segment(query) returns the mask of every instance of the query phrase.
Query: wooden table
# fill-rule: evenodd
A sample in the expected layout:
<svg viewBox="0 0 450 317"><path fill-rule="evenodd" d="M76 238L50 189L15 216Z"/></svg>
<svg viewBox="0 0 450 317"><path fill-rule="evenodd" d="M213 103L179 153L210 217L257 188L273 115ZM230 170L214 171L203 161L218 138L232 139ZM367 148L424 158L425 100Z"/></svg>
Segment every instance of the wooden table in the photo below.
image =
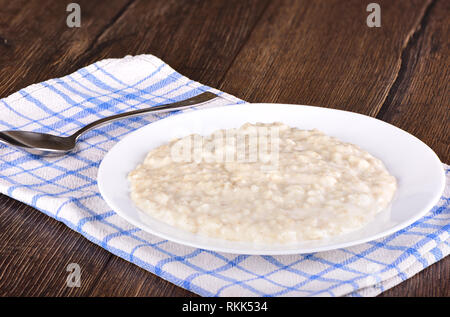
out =
<svg viewBox="0 0 450 317"><path fill-rule="evenodd" d="M4 97L30 84L65 75L103 58L149 53L158 56L181 73L192 79L222 90L251 102L275 102L313 105L354 111L375 117L395 125L415 135L434 149L443 162L449 163L449 24L450 0L375 1L381 6L381 27L368 27L366 23L368 1L325 0L321 1L257 0L196 1L166 0L157 1L131 0L104 1L78 0L81 8L81 28L69 28L66 23L68 1L32 0L0 0L0 98ZM193 294L111 254L65 226L32 208L5 196L0 196L0 296L193 296ZM449 296L450 259L448 257L397 286L385 292L381 296ZM79 263L83 270L81 288L66 288L66 265L72 262Z"/></svg>

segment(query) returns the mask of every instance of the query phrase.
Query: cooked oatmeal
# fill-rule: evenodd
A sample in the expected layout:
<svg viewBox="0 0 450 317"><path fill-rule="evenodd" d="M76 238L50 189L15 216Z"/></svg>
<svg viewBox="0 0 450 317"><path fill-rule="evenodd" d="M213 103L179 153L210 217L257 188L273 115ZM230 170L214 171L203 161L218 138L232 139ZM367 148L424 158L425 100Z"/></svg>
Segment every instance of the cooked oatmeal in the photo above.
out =
<svg viewBox="0 0 450 317"><path fill-rule="evenodd" d="M396 190L396 179L390 175L381 161L355 145L343 142L316 130L302 130L279 123L267 124L247 124L238 129L220 130L209 136L192 135L172 141L150 151L143 162L129 174L131 197L139 209L166 223L191 232L221 239L269 244L285 244L332 237L358 229L372 220L376 214L388 206ZM191 145L183 155L174 155L174 149L180 150L180 145ZM266 138L261 142L258 138L258 129L264 129ZM244 141L243 153L239 154L239 144L236 140ZM229 136L231 140L225 138L221 141L219 136Z"/></svg>

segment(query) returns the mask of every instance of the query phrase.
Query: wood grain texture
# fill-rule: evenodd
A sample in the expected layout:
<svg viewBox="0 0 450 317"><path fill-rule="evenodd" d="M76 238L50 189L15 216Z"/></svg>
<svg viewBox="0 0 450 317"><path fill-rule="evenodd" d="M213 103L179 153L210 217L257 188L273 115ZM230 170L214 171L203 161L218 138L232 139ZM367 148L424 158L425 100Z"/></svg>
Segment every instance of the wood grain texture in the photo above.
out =
<svg viewBox="0 0 450 317"><path fill-rule="evenodd" d="M150 53L162 59L176 70L189 78L211 86L218 85L251 32L269 2L268 0L242 0L214 1L170 0L149 2L144 0L138 0L133 2L116 23L106 30L93 46L90 53L82 56L84 65L89 64L103 58L122 57L126 54L133 55Z"/></svg>
<svg viewBox="0 0 450 317"><path fill-rule="evenodd" d="M0 47L0 99L14 92L31 84L52 78L66 75L78 69L81 66L77 62L80 56L89 49L92 43L128 4L129 0L117 0L105 2L99 1L81 0L76 2L82 7L82 28L69 28L66 24L66 7L68 3L64 1L37 0L0 1L0 37L4 43Z"/></svg>
<svg viewBox="0 0 450 317"><path fill-rule="evenodd" d="M140 268L118 257L112 257L103 271L95 286L88 295L91 296L156 296L170 296L181 297L187 296L192 297L196 295L167 281Z"/></svg>
<svg viewBox="0 0 450 317"><path fill-rule="evenodd" d="M402 62L398 77L392 88L391 93L384 104L382 110L377 117L401 128L411 133L433 148L443 162L450 163L450 36L450 25L449 20L450 2L445 0L436 0L429 8L422 22L402 55Z"/></svg>
<svg viewBox="0 0 450 317"><path fill-rule="evenodd" d="M1 195L0 202L0 296L62 296L83 295L88 292L111 257L109 253L89 242L83 237L74 231L70 230L63 224L24 204ZM66 279L69 274L66 269L70 263L78 263L82 268L82 283L80 288L67 288Z"/></svg>
<svg viewBox="0 0 450 317"><path fill-rule="evenodd" d="M330 0L322 1L296 1L284 0L272 2L226 76L219 88L246 100L253 102L275 102L314 105L354 111L373 116L377 114L397 76L401 63L401 54L413 31L419 23L429 3L421 0L407 1L380 1L383 16L381 28L369 28L366 24L366 2Z"/></svg>
<svg viewBox="0 0 450 317"><path fill-rule="evenodd" d="M444 0L378 1L382 8L382 28L368 28L365 23L367 1L357 0L343 2L336 0L309 1L277 0L228 1L154 0L77 1L82 8L82 28L72 29L65 26L65 2L47 0L13 1L0 0L0 99L32 83L65 75L100 59L148 53L158 56L178 71L192 79L223 90L249 101L299 103L350 110L378 117L411 132L429 144L445 162L449 162L448 100L449 64L448 22L449 2ZM0 296L196 296L104 250L57 221L30 207L0 194ZM449 296L450 259L448 257L384 293L381 296ZM72 262L80 264L82 271L82 287L66 288L66 266Z"/></svg>

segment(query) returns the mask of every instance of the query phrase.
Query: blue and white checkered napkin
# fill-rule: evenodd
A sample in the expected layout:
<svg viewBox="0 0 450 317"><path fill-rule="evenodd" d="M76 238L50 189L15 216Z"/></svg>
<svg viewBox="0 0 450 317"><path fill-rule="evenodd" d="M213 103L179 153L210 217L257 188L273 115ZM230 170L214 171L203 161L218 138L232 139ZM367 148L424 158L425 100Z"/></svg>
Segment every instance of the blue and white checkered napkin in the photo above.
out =
<svg viewBox="0 0 450 317"><path fill-rule="evenodd" d="M97 169L104 155L118 141L130 132L162 117L155 115L119 121L92 131L82 139L76 152L63 157L43 158L25 153L0 143L0 192L32 206L67 225L101 247L169 281L198 294L208 296L373 296L401 282L449 254L450 208L449 166L445 166L448 175L445 194L437 205L423 218L409 227L383 239L348 248L304 255L274 256L257 256L226 254L187 247L160 239L129 224L108 207L99 194L96 181ZM29 86L0 101L0 130L16 129L68 135L95 119L124 111L182 100L205 91L220 93L221 99L215 101L216 105L236 104L244 101L188 79L175 71L156 57L148 55L117 59L107 59L81 69L70 75Z"/></svg>

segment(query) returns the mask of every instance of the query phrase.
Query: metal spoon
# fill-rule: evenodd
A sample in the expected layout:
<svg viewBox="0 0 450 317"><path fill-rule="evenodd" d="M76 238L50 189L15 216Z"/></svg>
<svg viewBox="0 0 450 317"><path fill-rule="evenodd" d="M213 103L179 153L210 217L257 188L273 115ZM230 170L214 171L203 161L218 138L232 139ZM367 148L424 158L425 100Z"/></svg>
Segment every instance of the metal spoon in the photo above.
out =
<svg viewBox="0 0 450 317"><path fill-rule="evenodd" d="M42 133L23 131L15 131L13 130L0 132L0 140L10 145L18 147L33 154L42 155L60 155L68 152L74 149L77 139L84 133L95 127L121 119L137 116L149 113L160 113L184 109L199 105L217 97L218 96L210 92L206 92L194 97L181 101L169 104L157 106L150 108L136 110L114 115L97 120L85 126L77 131L71 136L63 137Z"/></svg>

